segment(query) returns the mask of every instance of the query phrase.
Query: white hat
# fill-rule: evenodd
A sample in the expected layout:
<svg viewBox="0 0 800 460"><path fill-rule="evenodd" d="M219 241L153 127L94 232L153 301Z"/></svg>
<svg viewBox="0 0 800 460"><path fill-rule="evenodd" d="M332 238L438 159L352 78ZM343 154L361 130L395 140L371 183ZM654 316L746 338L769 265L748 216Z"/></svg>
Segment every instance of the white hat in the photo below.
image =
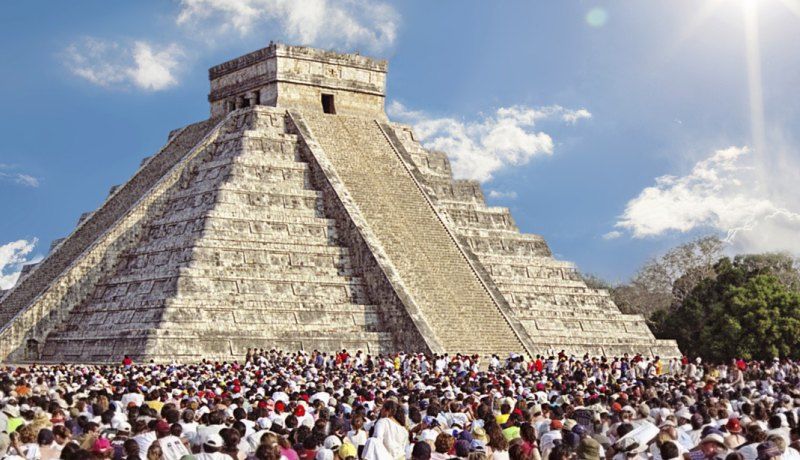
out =
<svg viewBox="0 0 800 460"><path fill-rule="evenodd" d="M272 420L266 417L262 417L258 419L257 418L256 422L259 427L264 430L270 430L273 424Z"/></svg>
<svg viewBox="0 0 800 460"><path fill-rule="evenodd" d="M322 448L317 451L315 456L315 460L333 460L334 458L334 453L331 449Z"/></svg>
<svg viewBox="0 0 800 460"><path fill-rule="evenodd" d="M218 448L223 446L224 442L220 435L216 433L212 433L207 436L203 444L209 446Z"/></svg>
<svg viewBox="0 0 800 460"><path fill-rule="evenodd" d="M636 413L635 409L631 406L630 405L626 405L621 409L623 413L624 412L628 412L634 414Z"/></svg>
<svg viewBox="0 0 800 460"><path fill-rule="evenodd" d="M126 432L131 432L132 428L130 423L126 421L123 421L119 423L118 422L116 430Z"/></svg>
<svg viewBox="0 0 800 460"><path fill-rule="evenodd" d="M13 418L17 418L20 417L20 409L16 406L7 404L3 409L3 412Z"/></svg>
<svg viewBox="0 0 800 460"><path fill-rule="evenodd" d="M438 436L438 434L435 430L431 429L425 429L420 433L420 437L422 441L426 441L435 442Z"/></svg>
<svg viewBox="0 0 800 460"><path fill-rule="evenodd" d="M708 435L703 438L702 439L699 444L704 444L710 442L711 442L724 446L726 446L723 437L718 434L713 433Z"/></svg>
<svg viewBox="0 0 800 460"><path fill-rule="evenodd" d="M342 443L338 436L333 435L329 435L324 441L324 448L333 451L337 450L341 447Z"/></svg>

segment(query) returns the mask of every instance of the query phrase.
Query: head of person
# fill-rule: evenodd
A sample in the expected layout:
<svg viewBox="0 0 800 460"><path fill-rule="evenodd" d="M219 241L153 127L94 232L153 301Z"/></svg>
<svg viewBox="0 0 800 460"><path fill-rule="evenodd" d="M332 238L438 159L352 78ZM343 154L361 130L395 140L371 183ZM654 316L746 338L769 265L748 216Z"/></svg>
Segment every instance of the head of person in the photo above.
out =
<svg viewBox="0 0 800 460"><path fill-rule="evenodd" d="M53 444L55 440L55 437L52 430L46 428L42 428L37 435L37 443L41 446L49 446Z"/></svg>
<svg viewBox="0 0 800 460"><path fill-rule="evenodd" d="M263 444L260 444L256 450L254 455L257 460L280 460L281 456L280 450L276 447Z"/></svg>
<svg viewBox="0 0 800 460"><path fill-rule="evenodd" d="M454 448L455 450L455 455L460 458L467 458L471 450L471 443L464 439L459 439L455 444Z"/></svg>
<svg viewBox="0 0 800 460"><path fill-rule="evenodd" d="M110 441L106 438L101 437L94 441L91 450L92 456L97 459L109 459L113 456L114 450L112 446Z"/></svg>
<svg viewBox="0 0 800 460"><path fill-rule="evenodd" d="M727 453L727 449L723 438L719 434L713 433L704 437L700 442L699 446L705 457L709 459L721 456Z"/></svg>
<svg viewBox="0 0 800 460"><path fill-rule="evenodd" d="M140 458L140 449L139 445L137 441L133 439L126 439L123 444L123 449L125 457L129 459L136 459Z"/></svg>
<svg viewBox="0 0 800 460"><path fill-rule="evenodd" d="M554 447L550 452L549 456L547 460L569 460L572 458L573 452L571 448L566 444L559 444Z"/></svg>
<svg viewBox="0 0 800 460"><path fill-rule="evenodd" d="M767 441L758 445L757 450L757 460L772 460L781 458L782 453L778 447L774 443Z"/></svg>
<svg viewBox="0 0 800 460"><path fill-rule="evenodd" d="M581 440L576 451L577 457L578 460L600 460L600 445L597 441L590 437L586 436Z"/></svg>
<svg viewBox="0 0 800 460"><path fill-rule="evenodd" d="M215 453L220 451L224 445L224 442L222 438L219 434L210 434L207 438L202 445L203 452L208 453Z"/></svg>
<svg viewBox="0 0 800 460"><path fill-rule="evenodd" d="M450 434L446 433L440 433L437 437L434 444L435 449L436 453L445 454L450 453L453 448L455 443L455 439Z"/></svg>
<svg viewBox="0 0 800 460"><path fill-rule="evenodd" d="M674 460L680 458L680 450L677 444L671 441L668 441L661 444L659 448L661 454L662 460Z"/></svg>
<svg viewBox="0 0 800 460"><path fill-rule="evenodd" d="M342 460L354 460L357 458L358 454L356 446L348 442L344 442L340 447L337 452L337 457Z"/></svg>
<svg viewBox="0 0 800 460"><path fill-rule="evenodd" d="M147 456L147 460L161 460L163 456L163 452L160 443L156 442L153 442L148 449Z"/></svg>
<svg viewBox="0 0 800 460"><path fill-rule="evenodd" d="M414 460L430 460L432 452L431 446L426 442L422 441L418 441L414 446L412 450L411 459Z"/></svg>
<svg viewBox="0 0 800 460"><path fill-rule="evenodd" d="M509 452L508 452L510 460L532 460L533 456L531 451L527 451L524 446L520 443L515 443L509 447ZM461 454L457 456L462 457Z"/></svg>

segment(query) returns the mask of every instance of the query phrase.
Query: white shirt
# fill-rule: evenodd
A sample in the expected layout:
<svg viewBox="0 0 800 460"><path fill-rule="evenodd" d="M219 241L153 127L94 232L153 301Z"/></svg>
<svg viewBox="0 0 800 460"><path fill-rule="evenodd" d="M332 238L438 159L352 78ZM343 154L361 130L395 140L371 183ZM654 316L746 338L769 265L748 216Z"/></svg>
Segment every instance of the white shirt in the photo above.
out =
<svg viewBox="0 0 800 460"><path fill-rule="evenodd" d="M134 441L136 441L140 449L140 453L144 453L145 457L148 450L152 443L156 441L156 434L151 431L134 436Z"/></svg>
<svg viewBox="0 0 800 460"><path fill-rule="evenodd" d="M180 460L181 457L189 454L188 450L178 437L171 435L158 439L159 444L162 450L162 456L164 460Z"/></svg>
<svg viewBox="0 0 800 460"><path fill-rule="evenodd" d="M365 445L368 438L367 432L362 429L357 432L353 430L347 432L347 437L353 445L357 447Z"/></svg>
<svg viewBox="0 0 800 460"><path fill-rule="evenodd" d="M139 393L127 393L122 396L121 402L123 407L127 408L127 407L130 402L134 402L137 406L141 406L144 402L144 396Z"/></svg>
<svg viewBox="0 0 800 460"><path fill-rule="evenodd" d="M394 420L389 418L381 418L375 423L374 430L374 437L378 439L384 446L392 458L396 460L404 460L406 447L408 443L408 433L406 429Z"/></svg>
<svg viewBox="0 0 800 460"><path fill-rule="evenodd" d="M203 452L195 455L196 460L232 460L231 456L219 452L209 453Z"/></svg>

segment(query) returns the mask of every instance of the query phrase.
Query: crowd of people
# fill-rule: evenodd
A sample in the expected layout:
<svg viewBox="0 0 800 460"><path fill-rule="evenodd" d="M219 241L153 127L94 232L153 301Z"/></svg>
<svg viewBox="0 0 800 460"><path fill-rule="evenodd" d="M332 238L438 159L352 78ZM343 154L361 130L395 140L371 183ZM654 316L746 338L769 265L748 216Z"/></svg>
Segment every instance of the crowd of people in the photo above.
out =
<svg viewBox="0 0 800 460"><path fill-rule="evenodd" d="M616 358L570 356L563 352L546 357L494 356L484 363L477 356L400 354L372 356L360 351L331 353L251 350L242 361L187 364L135 364L129 357L116 366L67 365L6 367L0 370L0 460L408 460L613 460L769 460L773 459L800 460L800 363L784 360L715 364L681 358L667 360L627 355Z"/></svg>

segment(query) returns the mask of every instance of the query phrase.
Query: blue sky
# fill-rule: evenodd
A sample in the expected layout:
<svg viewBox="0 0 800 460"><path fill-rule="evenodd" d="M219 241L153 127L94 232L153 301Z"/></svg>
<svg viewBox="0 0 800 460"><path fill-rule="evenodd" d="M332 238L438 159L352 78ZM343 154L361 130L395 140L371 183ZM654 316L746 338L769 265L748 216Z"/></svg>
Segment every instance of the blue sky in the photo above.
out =
<svg viewBox="0 0 800 460"><path fill-rule="evenodd" d="M557 256L576 262L581 270L622 282L650 257L694 236L715 232L728 239L730 252L787 250L800 255L800 201L797 147L800 69L800 2L793 0L510 1L501 3L470 1L188 0L180 1L11 2L0 18L0 58L5 64L0 77L0 128L4 140L0 148L0 287L12 282L21 263L45 254L52 240L70 233L81 213L101 205L110 187L131 177L142 158L158 151L170 130L208 117L207 67L266 45L271 40L352 51L390 60L387 99L393 118L413 124L429 146L448 146L459 174L483 180L491 204L509 207L522 230L543 235Z"/></svg>

